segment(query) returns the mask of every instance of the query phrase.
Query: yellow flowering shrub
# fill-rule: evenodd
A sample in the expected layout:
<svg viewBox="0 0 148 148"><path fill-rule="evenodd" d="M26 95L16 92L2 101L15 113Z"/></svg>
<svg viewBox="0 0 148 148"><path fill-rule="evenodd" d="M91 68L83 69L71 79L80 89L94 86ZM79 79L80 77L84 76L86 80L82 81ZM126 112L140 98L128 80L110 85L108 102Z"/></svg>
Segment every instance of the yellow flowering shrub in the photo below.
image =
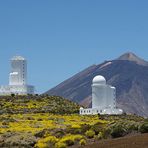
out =
<svg viewBox="0 0 148 148"><path fill-rule="evenodd" d="M75 135L69 134L65 136L58 142L64 143L68 146L74 145L75 142L78 142L85 137L81 136L83 135Z"/></svg>
<svg viewBox="0 0 148 148"><path fill-rule="evenodd" d="M89 138L93 138L95 134L96 133L92 130L87 130L89 131L86 131L85 135Z"/></svg>
<svg viewBox="0 0 148 148"><path fill-rule="evenodd" d="M87 145L86 144L86 140L85 139L81 139L79 143L81 146Z"/></svg>
<svg viewBox="0 0 148 148"><path fill-rule="evenodd" d="M92 125L98 123L98 122L103 123L107 123L107 121L103 120L99 120L97 116L81 116L77 114L67 115L61 115L46 113L36 113L26 114L22 114L18 113L20 114L2 114L0 118L3 120L0 120L0 132L3 133L8 132L6 131L17 132L31 132L34 134L44 129L53 129L60 128L64 129L70 126L75 129L77 129L81 128L81 125L86 124ZM7 120L7 128L2 125L5 120Z"/></svg>
<svg viewBox="0 0 148 148"><path fill-rule="evenodd" d="M99 132L98 137L98 139L103 139L103 133L101 132Z"/></svg>
<svg viewBox="0 0 148 148"><path fill-rule="evenodd" d="M38 140L38 141L35 146L35 147L40 148L42 148L43 145L44 148L48 147L53 146L58 142L58 139L54 136L48 136L50 137L43 138Z"/></svg>
<svg viewBox="0 0 148 148"><path fill-rule="evenodd" d="M35 145L35 148L48 148L48 147L47 143L40 143L42 142L38 143Z"/></svg>
<svg viewBox="0 0 148 148"><path fill-rule="evenodd" d="M61 142L57 142L55 145L55 148L66 148L67 147L65 143Z"/></svg>

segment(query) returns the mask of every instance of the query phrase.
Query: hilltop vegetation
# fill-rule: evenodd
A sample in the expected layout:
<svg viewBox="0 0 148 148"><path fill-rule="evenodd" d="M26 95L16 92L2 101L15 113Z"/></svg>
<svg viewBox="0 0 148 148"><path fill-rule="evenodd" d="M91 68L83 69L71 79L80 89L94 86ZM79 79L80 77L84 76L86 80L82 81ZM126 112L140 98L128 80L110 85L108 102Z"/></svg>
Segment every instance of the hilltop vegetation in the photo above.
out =
<svg viewBox="0 0 148 148"><path fill-rule="evenodd" d="M28 147L34 147L34 146L42 148L43 147L54 147L57 142L58 142L57 146L58 144L59 146L61 142L64 146L66 144L67 146L75 144L74 143L76 138L78 141L80 137L80 139L85 139L84 135L82 135L90 126L95 124L98 122L104 124L107 122L102 120L98 120L97 115L96 117L92 116L88 117L76 115L58 115L46 113L37 113L35 114L15 114L11 115L5 114L1 116L0 121L0 131L1 137L0 139L3 141L0 141L1 145L0 146L3 147L5 146L10 147L14 146L23 147L21 146ZM73 141L69 140L73 139Z"/></svg>
<svg viewBox="0 0 148 148"><path fill-rule="evenodd" d="M62 115L57 115L49 113L35 113L31 114L5 114L1 115L0 120L0 147L25 147L30 148L34 147L39 148L65 148L73 145L77 146L86 145L92 142L101 140L102 139L108 139L120 137L133 133L138 133L142 132L143 133L148 132L148 122L143 119L144 118L133 116L101 116L100 119L97 115L95 116L81 116L76 114Z"/></svg>
<svg viewBox="0 0 148 148"><path fill-rule="evenodd" d="M10 147L33 148L31 147L40 148L64 148L69 147L75 145L75 147L86 145L93 142L99 141L103 139L109 139L121 137L131 134L136 133L148 133L148 120L134 115L110 116L102 116L98 115L86 116L81 116L77 114L79 107L77 104L71 102L60 97L36 96L37 97L31 96L20 96L22 97L16 96L14 97L7 97L1 98L0 103L1 107L0 124L0 147Z"/></svg>
<svg viewBox="0 0 148 148"><path fill-rule="evenodd" d="M49 96L45 95L37 96L39 95L35 96L31 95L27 96L16 96L11 95L13 96L8 96L0 97L0 108L1 108L0 112L1 114L6 113L14 114L19 113L23 113L21 114L28 113L54 113L58 114L69 113L78 113L79 111L80 106L77 104L73 102L68 100L61 97L55 96Z"/></svg>

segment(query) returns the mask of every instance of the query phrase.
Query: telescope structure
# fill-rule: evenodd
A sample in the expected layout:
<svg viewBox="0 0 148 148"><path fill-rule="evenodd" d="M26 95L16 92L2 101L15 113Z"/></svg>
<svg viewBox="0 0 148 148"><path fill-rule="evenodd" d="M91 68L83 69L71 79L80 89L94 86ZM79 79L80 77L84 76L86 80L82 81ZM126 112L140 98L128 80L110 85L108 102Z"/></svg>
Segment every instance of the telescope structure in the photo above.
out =
<svg viewBox="0 0 148 148"><path fill-rule="evenodd" d="M117 115L118 114L122 114L124 110L117 108L116 103L116 88L112 86L107 84L106 81L106 80L103 76L99 75L95 77L94 78L92 82L92 108L85 109L81 107L80 110L80 114L83 115L100 114L113 114Z"/></svg>
<svg viewBox="0 0 148 148"><path fill-rule="evenodd" d="M34 94L34 86L30 85L27 84L27 60L21 56L14 56L11 60L11 71L9 75L9 85L7 86L0 86L0 95L7 95L16 94L21 95Z"/></svg>

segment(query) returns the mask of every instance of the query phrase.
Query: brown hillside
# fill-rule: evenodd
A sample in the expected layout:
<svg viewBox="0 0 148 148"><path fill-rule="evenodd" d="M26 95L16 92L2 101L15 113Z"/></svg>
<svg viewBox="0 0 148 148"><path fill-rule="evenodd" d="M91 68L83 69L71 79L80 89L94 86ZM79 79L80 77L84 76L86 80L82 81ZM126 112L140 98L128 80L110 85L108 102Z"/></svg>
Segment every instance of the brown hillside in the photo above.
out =
<svg viewBox="0 0 148 148"><path fill-rule="evenodd" d="M101 64L97 65L93 65L65 81L48 91L46 93L50 95L55 95L64 97L69 99L70 100L77 102L85 106L91 106L91 94L92 88L91 90L92 79L97 75L103 75L106 79L108 84L115 86L117 90L117 99L118 107L122 108L125 112L130 113L134 113L143 116L148 116L148 66L148 62L145 61L140 58L139 58L134 54L130 53L126 53L115 60L107 61Z"/></svg>
<svg viewBox="0 0 148 148"><path fill-rule="evenodd" d="M141 135L136 135L127 137L121 138L110 140L103 140L99 142L85 146L85 148L148 148L148 134L139 134Z"/></svg>

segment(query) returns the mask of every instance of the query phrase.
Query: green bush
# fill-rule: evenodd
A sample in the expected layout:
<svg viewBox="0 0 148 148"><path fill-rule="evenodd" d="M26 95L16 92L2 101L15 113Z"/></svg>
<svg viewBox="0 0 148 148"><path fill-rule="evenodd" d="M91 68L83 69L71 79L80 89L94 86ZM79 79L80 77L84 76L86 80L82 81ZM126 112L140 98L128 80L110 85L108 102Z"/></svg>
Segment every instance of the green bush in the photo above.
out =
<svg viewBox="0 0 148 148"><path fill-rule="evenodd" d="M85 133L86 131L90 130L91 126L88 124L82 124L81 127L81 133Z"/></svg>
<svg viewBox="0 0 148 148"><path fill-rule="evenodd" d="M103 133L101 132L99 132L98 137L98 139L103 139Z"/></svg>
<svg viewBox="0 0 148 148"><path fill-rule="evenodd" d="M148 122L148 118L147 118L143 120L146 122Z"/></svg>
<svg viewBox="0 0 148 148"><path fill-rule="evenodd" d="M95 132L95 135L98 135L100 131L101 132L102 132L104 128L105 124L100 123L96 123L98 124L93 125L91 129Z"/></svg>
<svg viewBox="0 0 148 148"><path fill-rule="evenodd" d="M81 128L77 128L67 127L66 132L66 133L75 134L81 134L82 130L81 132Z"/></svg>
<svg viewBox="0 0 148 148"><path fill-rule="evenodd" d="M136 123L132 123L132 124L127 125L127 129L128 133L129 133L133 131L138 131L138 125Z"/></svg>
<svg viewBox="0 0 148 148"><path fill-rule="evenodd" d="M52 134L58 138L62 138L65 134L63 130L61 129Z"/></svg>
<svg viewBox="0 0 148 148"><path fill-rule="evenodd" d="M96 133L92 130L89 130L85 132L85 134L87 137L88 138L93 138L95 134Z"/></svg>
<svg viewBox="0 0 148 148"><path fill-rule="evenodd" d="M126 130L124 129L125 128L120 125L115 125L111 130L111 136L114 138L122 137L126 134Z"/></svg>
<svg viewBox="0 0 148 148"><path fill-rule="evenodd" d="M148 133L148 122L143 123L139 128L139 131L142 133Z"/></svg>
<svg viewBox="0 0 148 148"><path fill-rule="evenodd" d="M109 127L107 128L105 128L102 132L102 136L105 140L106 139L110 137L111 137L111 128Z"/></svg>
<svg viewBox="0 0 148 148"><path fill-rule="evenodd" d="M34 137L41 138L45 135L46 131L47 130L42 130L37 132L33 135L36 136Z"/></svg>

